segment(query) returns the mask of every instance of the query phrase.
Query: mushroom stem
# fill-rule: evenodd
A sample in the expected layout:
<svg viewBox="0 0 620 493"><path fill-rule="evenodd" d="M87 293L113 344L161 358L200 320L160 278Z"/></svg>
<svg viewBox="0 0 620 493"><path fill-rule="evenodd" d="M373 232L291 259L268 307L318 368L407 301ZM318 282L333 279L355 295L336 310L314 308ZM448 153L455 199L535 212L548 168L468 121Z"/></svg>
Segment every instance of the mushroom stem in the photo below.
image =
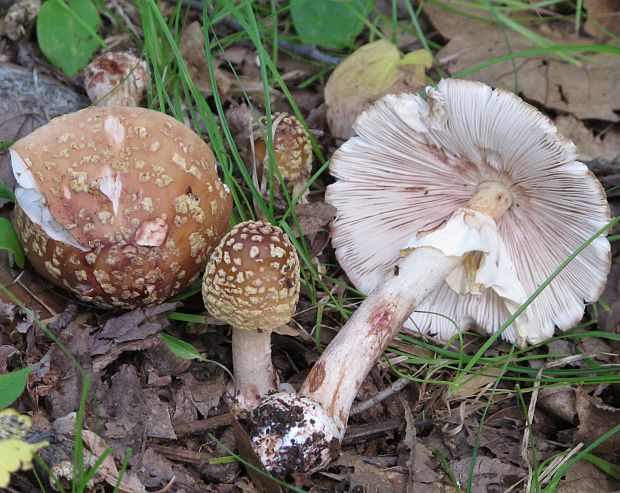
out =
<svg viewBox="0 0 620 493"><path fill-rule="evenodd" d="M232 328L232 349L235 380L235 386L237 393L237 400L241 408L248 411L252 411L268 393L277 390L277 378L271 360L271 333L267 331L255 331Z"/></svg>
<svg viewBox="0 0 620 493"><path fill-rule="evenodd" d="M419 247L404 257L376 289L370 294L327 347L308 375L294 404L277 393L260 405L254 414L260 417L258 431L253 437L254 448L266 467L273 472L316 471L330 460L335 441L340 442L343 438L351 406L358 391L370 370L407 319L419 304L444 281L448 275L463 263L465 256L447 256L438 249L430 247ZM496 182L484 182L465 207L487 215L497 220L512 206L512 198L505 186ZM287 415L303 408L305 415L291 420L291 424L276 423L273 417ZM306 441L299 439L300 428L305 428ZM296 462L290 461L295 456Z"/></svg>
<svg viewBox="0 0 620 493"><path fill-rule="evenodd" d="M400 261L383 283L369 295L325 350L310 372L299 393L315 400L333 419L343 435L352 403L367 374L416 307L433 291L438 288L448 275L463 262L463 257L448 257L435 248L423 247L414 250ZM512 206L512 198L505 186L497 182L483 182L465 207L488 215L496 221Z"/></svg>
<svg viewBox="0 0 620 493"><path fill-rule="evenodd" d="M310 397L323 407L332 418L343 437L350 408L356 395L367 374L415 308L430 293L438 287L450 273L458 266L462 259L457 257L448 257L435 248L423 247L415 250L401 261L384 282L370 294L328 346L310 372L301 389L300 394Z"/></svg>

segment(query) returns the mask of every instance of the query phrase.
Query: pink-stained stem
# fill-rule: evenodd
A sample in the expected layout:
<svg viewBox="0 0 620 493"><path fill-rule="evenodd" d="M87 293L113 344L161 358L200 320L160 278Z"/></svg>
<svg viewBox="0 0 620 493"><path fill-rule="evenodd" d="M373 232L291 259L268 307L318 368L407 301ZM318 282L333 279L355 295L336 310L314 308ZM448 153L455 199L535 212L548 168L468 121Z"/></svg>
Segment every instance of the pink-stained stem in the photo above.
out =
<svg viewBox="0 0 620 493"><path fill-rule="evenodd" d="M448 275L462 262L462 258L446 256L438 250L431 248L418 248L400 262L397 269L377 288L370 294L328 346L310 372L299 393L314 399L332 417L343 435L351 406L360 387L372 367L418 304L440 285Z"/></svg>

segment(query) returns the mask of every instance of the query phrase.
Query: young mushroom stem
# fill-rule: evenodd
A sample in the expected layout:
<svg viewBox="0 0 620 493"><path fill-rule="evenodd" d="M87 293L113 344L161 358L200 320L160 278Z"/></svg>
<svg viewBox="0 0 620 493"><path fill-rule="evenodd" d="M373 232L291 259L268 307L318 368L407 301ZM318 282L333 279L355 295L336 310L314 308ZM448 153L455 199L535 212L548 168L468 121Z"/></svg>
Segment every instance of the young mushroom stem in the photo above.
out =
<svg viewBox="0 0 620 493"><path fill-rule="evenodd" d="M271 361L271 331L254 331L232 328L232 349L235 384L238 394L237 398L241 408L251 410L259 404L260 398L277 389L277 377Z"/></svg>

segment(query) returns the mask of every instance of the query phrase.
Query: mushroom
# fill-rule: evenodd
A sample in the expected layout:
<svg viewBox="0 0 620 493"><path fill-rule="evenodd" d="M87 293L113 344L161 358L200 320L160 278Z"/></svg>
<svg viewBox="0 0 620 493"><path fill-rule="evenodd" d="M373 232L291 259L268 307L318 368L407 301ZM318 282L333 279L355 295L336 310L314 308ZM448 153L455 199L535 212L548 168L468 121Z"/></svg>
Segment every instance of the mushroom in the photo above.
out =
<svg viewBox="0 0 620 493"><path fill-rule="evenodd" d="M294 313L299 294L299 262L297 254L288 237L280 228L261 221L247 221L237 225L224 237L212 253L204 275L202 291L205 305L211 315L229 324L232 328L232 352L237 398L241 408L250 411L256 407L261 398L277 388L277 378L271 362L271 332L289 321Z"/></svg>
<svg viewBox="0 0 620 493"><path fill-rule="evenodd" d="M148 81L146 63L129 52L106 52L93 59L86 68L84 74L84 86L88 96L95 105L104 106L138 106L146 92Z"/></svg>
<svg viewBox="0 0 620 493"><path fill-rule="evenodd" d="M268 126L266 116L262 116L252 132L256 135L253 142L254 156L256 161L258 177L261 177L265 188L268 175L265 170L269 169L269 159L266 140L261 136L261 131L271 131L274 156L278 171L285 183L289 192L295 196L304 188L311 173L313 156L310 140L305 128L295 116L277 112L272 115L272 123Z"/></svg>
<svg viewBox="0 0 620 493"><path fill-rule="evenodd" d="M179 292L198 277L212 249L219 241L228 226L232 203L229 191L218 177L215 159L208 146L185 125L165 114L147 109L123 107L92 107L54 119L17 142L10 149L13 171L17 182L14 223L28 259L36 271L53 283L70 291L83 300L100 306L129 308L157 303Z"/></svg>
<svg viewBox="0 0 620 493"><path fill-rule="evenodd" d="M577 161L575 146L558 134L550 119L511 93L471 81L443 80L424 97L412 94L388 95L360 116L355 125L357 133L334 154L329 168L338 181L328 188L326 200L338 209L332 232L337 259L355 285L369 295L315 363L298 395L272 394L253 413L252 445L268 470L278 473L318 470L327 463L344 434L350 407L369 370L403 325L449 338L456 330L450 319L463 329L478 327L488 332L497 331L510 316L567 257L609 222L609 210L602 186L584 164ZM610 246L605 237L598 237L551 282L503 334L503 338L520 343L540 341L552 335L555 327L566 330L582 319L585 302L595 301L602 292L610 265ZM277 423L277 417L288 416L284 423Z"/></svg>

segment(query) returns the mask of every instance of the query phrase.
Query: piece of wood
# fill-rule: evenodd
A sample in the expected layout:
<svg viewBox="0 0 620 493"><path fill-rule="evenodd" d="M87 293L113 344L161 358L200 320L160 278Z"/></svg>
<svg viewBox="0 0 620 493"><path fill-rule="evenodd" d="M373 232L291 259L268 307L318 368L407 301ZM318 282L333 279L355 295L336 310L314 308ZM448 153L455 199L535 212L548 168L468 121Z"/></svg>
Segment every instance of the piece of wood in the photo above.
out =
<svg viewBox="0 0 620 493"><path fill-rule="evenodd" d="M233 421L233 413L225 413L200 420L184 422L177 422L173 424L175 433L179 437L183 437L208 432L231 425Z"/></svg>

